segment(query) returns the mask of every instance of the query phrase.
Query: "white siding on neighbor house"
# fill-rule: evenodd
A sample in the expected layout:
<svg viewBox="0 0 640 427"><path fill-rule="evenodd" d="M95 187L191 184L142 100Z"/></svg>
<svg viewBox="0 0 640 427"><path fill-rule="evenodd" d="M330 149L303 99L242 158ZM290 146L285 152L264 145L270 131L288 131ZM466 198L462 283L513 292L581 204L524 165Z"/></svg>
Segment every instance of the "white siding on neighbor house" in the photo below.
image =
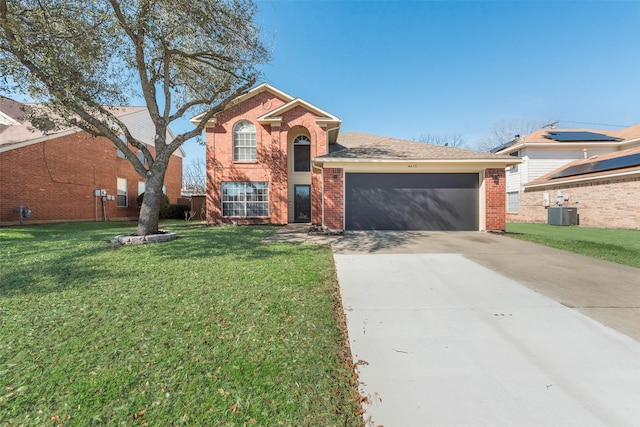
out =
<svg viewBox="0 0 640 427"><path fill-rule="evenodd" d="M521 186L522 172L521 173L523 164L520 164L519 166L518 172L512 172L509 170L507 170L506 175L506 192L520 191Z"/></svg>
<svg viewBox="0 0 640 427"><path fill-rule="evenodd" d="M530 181L534 180L574 160L581 159L584 157L583 146L576 146L575 148L559 149L533 149L529 148L527 151L527 173L526 177L522 182L523 185ZM589 157L615 151L615 147L607 148L589 148L587 153Z"/></svg>
<svg viewBox="0 0 640 427"><path fill-rule="evenodd" d="M119 118L126 125L133 137L140 141L150 145L155 145L155 128L147 110L143 110ZM179 149L172 154L183 158L181 150ZM172 139L171 133L167 132L166 136L168 144Z"/></svg>

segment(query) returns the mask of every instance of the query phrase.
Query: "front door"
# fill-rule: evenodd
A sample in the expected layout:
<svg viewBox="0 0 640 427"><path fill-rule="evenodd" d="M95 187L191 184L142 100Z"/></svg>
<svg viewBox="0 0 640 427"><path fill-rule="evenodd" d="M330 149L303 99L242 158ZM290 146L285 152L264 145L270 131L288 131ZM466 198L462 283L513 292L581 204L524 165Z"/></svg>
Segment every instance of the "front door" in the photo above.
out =
<svg viewBox="0 0 640 427"><path fill-rule="evenodd" d="M294 222L311 222L311 202L310 185L294 185Z"/></svg>

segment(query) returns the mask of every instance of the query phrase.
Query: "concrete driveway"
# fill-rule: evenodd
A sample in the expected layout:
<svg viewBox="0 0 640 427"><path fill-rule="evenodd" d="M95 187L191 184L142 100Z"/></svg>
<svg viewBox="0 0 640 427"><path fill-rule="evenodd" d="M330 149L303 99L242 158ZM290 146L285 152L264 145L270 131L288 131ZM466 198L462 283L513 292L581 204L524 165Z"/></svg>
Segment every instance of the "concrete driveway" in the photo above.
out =
<svg viewBox="0 0 640 427"><path fill-rule="evenodd" d="M487 233L365 232L348 234L332 244L346 317L353 358L359 365L360 393L367 398L365 419L371 426L640 426L640 270L599 261L566 252Z"/></svg>

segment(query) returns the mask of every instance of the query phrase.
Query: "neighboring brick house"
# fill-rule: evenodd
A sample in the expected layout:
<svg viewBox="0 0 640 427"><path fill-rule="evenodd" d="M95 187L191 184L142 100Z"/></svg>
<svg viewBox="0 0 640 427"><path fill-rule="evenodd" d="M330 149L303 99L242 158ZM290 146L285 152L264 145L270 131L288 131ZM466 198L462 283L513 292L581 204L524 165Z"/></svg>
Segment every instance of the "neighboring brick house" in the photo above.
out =
<svg viewBox="0 0 640 427"><path fill-rule="evenodd" d="M136 201L138 194L144 191L144 179L137 174L131 164L108 139L101 137L96 138L79 129L72 129L46 134L31 131L29 123L21 120L24 105L0 96L0 225L11 225L19 223L19 215L13 212L18 206L29 206L32 216L24 221L31 223L36 223L103 220L102 198L94 196L94 190L103 189L115 199L104 202L107 220L132 220L138 218L139 210ZM129 128L134 137L146 143L153 154L153 125L145 107L118 107L114 112ZM166 194L174 204L179 196L182 183L182 160L184 153L181 149L172 155L165 179Z"/></svg>
<svg viewBox="0 0 640 427"><path fill-rule="evenodd" d="M521 162L510 156L432 145L361 133L340 133L341 121L335 116L303 100L291 96L267 84L261 84L237 98L229 107L212 118L206 127L207 185L207 222L211 224L224 223L254 224L259 223L284 224L295 222L319 224L330 230L503 230L505 226L505 166ZM191 119L195 124L200 117Z"/></svg>
<svg viewBox="0 0 640 427"><path fill-rule="evenodd" d="M529 222L547 222L548 218L547 205L558 205L576 207L580 225L594 227L640 229L640 138L634 143L634 147L610 153L598 155L574 161L526 184L522 193L523 205L529 207L518 216L521 220Z"/></svg>
<svg viewBox="0 0 640 427"><path fill-rule="evenodd" d="M491 151L499 154L510 155L521 159L523 164L511 166L507 170L506 190L507 194L507 220L517 222L536 222L541 221L546 212L542 199L533 198L531 194L526 194L526 187L532 182L571 162L590 157L616 153L640 144L640 124L618 130L566 129L547 128L538 130L522 137L518 136L502 146Z"/></svg>

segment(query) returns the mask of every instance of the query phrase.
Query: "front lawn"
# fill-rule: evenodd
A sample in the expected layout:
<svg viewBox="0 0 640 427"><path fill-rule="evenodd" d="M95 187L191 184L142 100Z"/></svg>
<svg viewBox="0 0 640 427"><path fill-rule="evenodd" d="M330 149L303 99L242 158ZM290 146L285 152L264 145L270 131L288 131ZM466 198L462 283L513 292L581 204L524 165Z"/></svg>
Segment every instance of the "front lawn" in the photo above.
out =
<svg viewBox="0 0 640 427"><path fill-rule="evenodd" d="M174 242L115 249L106 241L115 235L135 231L132 223L85 223L0 228L0 425L169 425L230 426L273 425L301 426L362 425L350 368L336 308L336 285L330 249L305 245L263 244L259 241L274 231L275 227L213 227L172 225L180 237Z"/></svg>
<svg viewBox="0 0 640 427"><path fill-rule="evenodd" d="M640 230L594 228L571 226L555 226L544 224L510 223L506 227L508 236L578 253L584 255L634 267L640 268Z"/></svg>

